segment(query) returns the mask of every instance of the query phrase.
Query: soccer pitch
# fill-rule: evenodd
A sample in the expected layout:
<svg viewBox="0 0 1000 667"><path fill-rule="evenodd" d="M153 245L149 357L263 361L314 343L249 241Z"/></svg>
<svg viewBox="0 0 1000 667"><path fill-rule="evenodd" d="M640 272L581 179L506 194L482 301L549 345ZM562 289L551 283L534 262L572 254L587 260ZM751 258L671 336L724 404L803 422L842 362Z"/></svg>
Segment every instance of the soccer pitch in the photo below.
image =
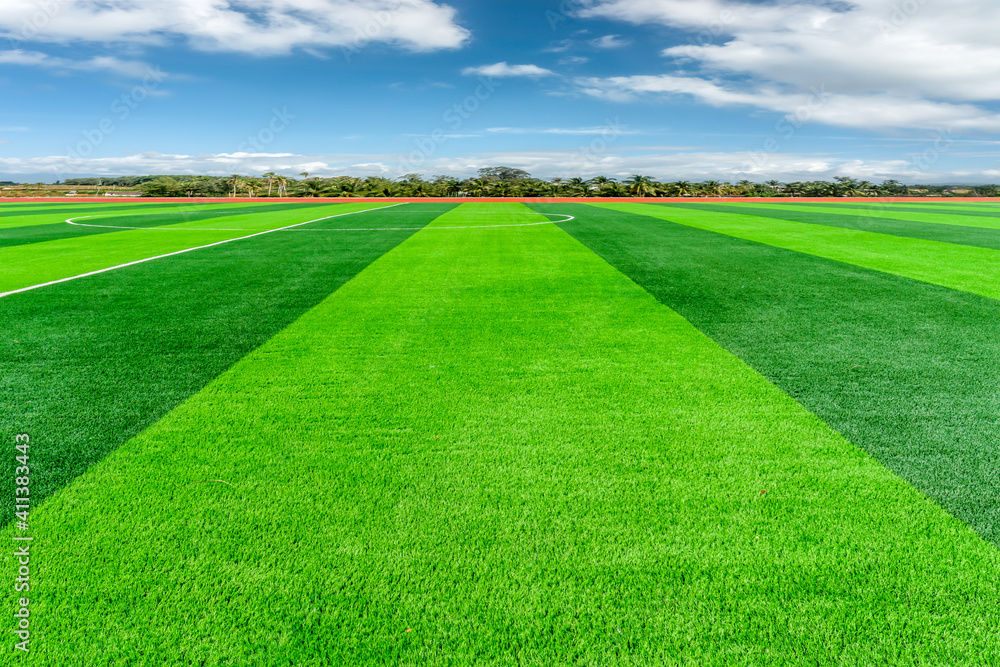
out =
<svg viewBox="0 0 1000 667"><path fill-rule="evenodd" d="M996 204L713 203L455 203L0 204L0 437L5 609L29 609L32 665L979 665L1000 663L1000 211ZM11 554L30 551L29 566Z"/></svg>

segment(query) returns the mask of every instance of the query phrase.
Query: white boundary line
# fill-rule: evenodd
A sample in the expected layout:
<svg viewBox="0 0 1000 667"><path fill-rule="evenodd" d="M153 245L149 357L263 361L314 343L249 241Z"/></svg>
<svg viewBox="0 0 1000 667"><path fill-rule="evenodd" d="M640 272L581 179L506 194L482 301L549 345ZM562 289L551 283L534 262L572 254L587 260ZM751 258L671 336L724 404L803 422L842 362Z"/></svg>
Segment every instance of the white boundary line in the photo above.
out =
<svg viewBox="0 0 1000 667"><path fill-rule="evenodd" d="M34 290L44 287L59 284L132 266L156 260L229 243L256 237L332 218L341 217L374 211L405 205L405 202L388 206L334 215L265 231L190 248L130 262L69 277L43 283L6 292L0 293L0 298ZM222 231L246 231L244 230L218 230Z"/></svg>
<svg viewBox="0 0 1000 667"><path fill-rule="evenodd" d="M471 225L446 227L442 226L365 228L315 229L293 229L295 226L272 230L270 231L327 232L388 231L452 230L516 227L521 227L556 224L575 220L575 216L564 214L549 214L532 212L531 215L544 215L565 217L564 220L496 225ZM164 231L189 231L193 232L212 231L247 231L238 229L200 228L152 227L133 227L102 225L80 223L75 221L97 216L85 216L66 220L68 224L75 226L127 230ZM398 204L373 210L381 210L405 204ZM341 216L328 216L332 218ZM318 220L324 220L329 218L322 218Z"/></svg>

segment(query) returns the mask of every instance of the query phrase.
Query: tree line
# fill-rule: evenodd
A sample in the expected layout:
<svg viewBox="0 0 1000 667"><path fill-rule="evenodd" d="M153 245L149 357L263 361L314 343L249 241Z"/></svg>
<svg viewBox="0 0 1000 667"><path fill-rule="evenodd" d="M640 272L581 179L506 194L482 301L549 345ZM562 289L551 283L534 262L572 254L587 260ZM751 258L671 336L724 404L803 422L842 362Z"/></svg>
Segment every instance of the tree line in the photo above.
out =
<svg viewBox="0 0 1000 667"><path fill-rule="evenodd" d="M977 186L907 185L890 179L879 184L847 177L837 177L832 181L780 182L773 179L759 184L744 179L736 183L712 180L700 182L676 181L662 182L648 176L636 175L620 180L611 177L539 179L522 170L509 167L492 167L479 170L478 177L464 179L443 175L426 178L419 174L409 174L400 178L338 176L334 177L318 177L302 171L296 178L270 172L258 177L235 174L227 177L174 175L67 179L63 185L135 188L146 197L342 197L621 197L875 197L898 196L1000 196L1000 185Z"/></svg>

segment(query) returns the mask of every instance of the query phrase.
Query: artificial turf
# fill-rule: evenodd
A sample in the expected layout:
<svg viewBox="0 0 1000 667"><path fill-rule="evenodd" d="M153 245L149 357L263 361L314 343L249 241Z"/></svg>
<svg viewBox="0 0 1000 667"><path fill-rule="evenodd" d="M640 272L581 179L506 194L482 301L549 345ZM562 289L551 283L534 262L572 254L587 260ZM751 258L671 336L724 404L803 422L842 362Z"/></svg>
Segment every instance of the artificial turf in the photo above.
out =
<svg viewBox="0 0 1000 667"><path fill-rule="evenodd" d="M838 208L818 208L810 211L796 210L780 205L767 206L757 205L737 206L710 204L671 204L670 208L682 208L707 212L730 213L856 230L896 236L987 248L1000 249L1000 224L995 227L978 227L961 225L964 218L949 218L950 223L926 222L904 219L905 213L896 209L891 209L897 218L871 217L869 209L855 211Z"/></svg>
<svg viewBox="0 0 1000 667"><path fill-rule="evenodd" d="M32 607L39 639L34 656L41 664L358 665L587 665L990 664L999 661L1000 551L857 448L602 259L555 226L445 230L482 220L542 221L519 205L463 205L381 257L316 307L34 511L31 530L41 537ZM632 239L639 233L610 213L581 206L579 219L564 226Z"/></svg>
<svg viewBox="0 0 1000 667"><path fill-rule="evenodd" d="M0 350L0 438L5 442L21 431L33 434L37 443L32 495L37 503L80 474L86 468L156 420L331 293L381 255L409 236L413 231L388 232L326 232L306 235L282 232L185 254L0 299L0 319L4 324ZM4 456L0 478L0 495L12 496L15 460ZM415 205L406 219L414 226L422 226L438 215L433 212L420 214L421 205ZM383 212L374 211L354 216L375 227L388 221ZM0 522L6 523L13 516L13 504L3 504Z"/></svg>
<svg viewBox="0 0 1000 667"><path fill-rule="evenodd" d="M880 221L888 221L979 227L986 229L1000 229L1000 217L991 214L981 215L982 211L970 211L930 207L920 210L908 210L910 207L893 204L858 206L848 206L825 204L814 204L783 203L777 205L777 209L784 212L819 213L829 213L835 215L853 215L858 217L861 223L871 224ZM775 204L713 204L722 208L775 208ZM915 228L921 228L920 224L915 224ZM681 206L689 205L686 201Z"/></svg>
<svg viewBox="0 0 1000 667"><path fill-rule="evenodd" d="M137 210L95 210L85 209L89 214L78 221L96 226L69 225L60 214L58 220L40 224L0 227L0 248L5 247L99 234L115 233L131 227L148 228L244 215L263 216L282 211L306 211L313 207L330 205L326 204L293 203L289 204L228 205L193 208L195 207ZM84 209L77 209L76 216Z"/></svg>
<svg viewBox="0 0 1000 667"><path fill-rule="evenodd" d="M648 217L614 211L584 212L565 229L821 418L993 542L1000 544L1000 442L996 437L1000 419L1000 302L976 295Z"/></svg>
<svg viewBox="0 0 1000 667"><path fill-rule="evenodd" d="M331 216L377 209L385 204L332 204L321 208L291 209L260 216L249 213L206 221L185 222L157 227L153 230L130 230L92 236L58 239L40 243L0 248L0 263L5 269L0 275L0 293L23 288L159 255L227 240Z"/></svg>
<svg viewBox="0 0 1000 667"><path fill-rule="evenodd" d="M0 203L0 228L25 225L32 225L49 222L58 223L74 215L84 215L96 212L105 213L114 213L124 211L175 209L185 210L195 205L184 203L100 204L75 204L71 205L61 204L8 204Z"/></svg>
<svg viewBox="0 0 1000 667"><path fill-rule="evenodd" d="M994 299L1000 299L1000 254L993 249L959 245L848 229L730 213L697 211L654 204L592 204L598 208L660 219L664 227L674 223L855 265L972 293Z"/></svg>

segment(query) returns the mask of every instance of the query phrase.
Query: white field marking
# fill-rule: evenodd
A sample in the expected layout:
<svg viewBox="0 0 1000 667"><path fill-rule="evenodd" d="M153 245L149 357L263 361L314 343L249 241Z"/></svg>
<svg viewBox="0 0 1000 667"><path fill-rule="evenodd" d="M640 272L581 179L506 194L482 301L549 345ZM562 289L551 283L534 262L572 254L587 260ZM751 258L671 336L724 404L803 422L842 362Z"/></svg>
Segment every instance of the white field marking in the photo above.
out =
<svg viewBox="0 0 1000 667"><path fill-rule="evenodd" d="M491 225L437 226L413 227L354 228L324 229L294 229L295 226L278 229L270 231L323 232L393 231L448 230L521 227L556 224L575 220L575 216L560 214L531 213L525 215L544 215L565 217L564 220L538 222ZM127 230L164 231L190 231L194 232L209 231L248 231L244 229L196 228L153 227L133 227L102 225L80 223L74 221L96 216L87 216L65 220L69 224L77 226ZM328 218L320 218L324 220Z"/></svg>
<svg viewBox="0 0 1000 667"><path fill-rule="evenodd" d="M328 216L321 218L274 229L262 231L248 235L220 241L204 245L184 249L152 257L142 259L73 276L1 293L0 298L49 286L68 282L87 277L137 265L202 249L214 247L233 242L261 236L333 218L381 210L407 204L405 202L388 206ZM227 231L248 231L246 230L223 230Z"/></svg>

